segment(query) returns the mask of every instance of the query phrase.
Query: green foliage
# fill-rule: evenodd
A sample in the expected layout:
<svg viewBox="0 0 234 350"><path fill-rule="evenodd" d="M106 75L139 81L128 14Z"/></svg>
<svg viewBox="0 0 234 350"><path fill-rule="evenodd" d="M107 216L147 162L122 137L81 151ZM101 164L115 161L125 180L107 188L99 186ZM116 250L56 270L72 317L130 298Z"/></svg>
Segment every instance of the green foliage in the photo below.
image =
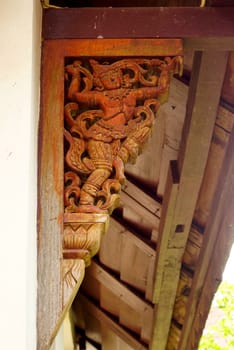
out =
<svg viewBox="0 0 234 350"><path fill-rule="evenodd" d="M199 346L198 350L234 350L234 285L224 281L220 285L213 302L212 307L218 310L221 310L221 317L217 321L217 322L204 330Z"/></svg>

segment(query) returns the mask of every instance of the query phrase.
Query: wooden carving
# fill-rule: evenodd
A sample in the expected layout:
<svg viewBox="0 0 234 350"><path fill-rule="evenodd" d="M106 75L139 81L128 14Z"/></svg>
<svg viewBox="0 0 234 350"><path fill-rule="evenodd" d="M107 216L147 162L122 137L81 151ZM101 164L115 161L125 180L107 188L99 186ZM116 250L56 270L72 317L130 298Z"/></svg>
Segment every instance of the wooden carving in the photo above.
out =
<svg viewBox="0 0 234 350"><path fill-rule="evenodd" d="M64 112L65 162L65 181L64 200L65 212L63 246L63 255L65 259L82 258L88 266L91 257L96 254L99 248L101 235L105 231L103 222L108 220L108 216L119 204L119 193L125 181L124 166L127 162L135 162L149 136L156 113L160 105L167 100L170 78L173 73L178 73L181 68L181 57L172 57L147 59L143 58L133 59L122 59L114 61L87 59L74 60L65 66L65 103Z"/></svg>

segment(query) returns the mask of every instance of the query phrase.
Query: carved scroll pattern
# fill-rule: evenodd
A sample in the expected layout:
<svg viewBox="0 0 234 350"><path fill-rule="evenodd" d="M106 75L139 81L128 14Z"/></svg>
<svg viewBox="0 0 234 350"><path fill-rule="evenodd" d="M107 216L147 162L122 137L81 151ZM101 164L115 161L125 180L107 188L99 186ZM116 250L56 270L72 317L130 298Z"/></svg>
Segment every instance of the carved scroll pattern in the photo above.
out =
<svg viewBox="0 0 234 350"><path fill-rule="evenodd" d="M124 164L128 162L135 162L149 136L155 115L161 103L167 99L170 77L172 72L178 71L180 64L180 58L176 57L172 58L168 57L164 59L124 59L110 63L101 63L94 60L75 61L65 67L65 78L67 83L65 113L65 129L64 133L67 144L65 159L66 166L65 181L65 212L85 212L94 213L101 212L110 213L118 206L121 187L124 183Z"/></svg>
<svg viewBox="0 0 234 350"><path fill-rule="evenodd" d="M150 134L156 113L161 104L167 100L170 78L173 73L178 73L181 69L181 57L167 57L166 58L140 59L124 59L107 62L103 58L98 61L91 59L76 60L65 66L65 105L64 109L65 167L64 205L65 215L81 215L84 220L80 224L65 222L63 240L64 258L83 258L88 265L91 256L97 252L101 234L103 230L102 224L98 223L98 215L104 215L108 217L119 204L119 194L125 180L124 171L124 165L128 162L135 162ZM93 215L93 221L84 222L86 216Z"/></svg>

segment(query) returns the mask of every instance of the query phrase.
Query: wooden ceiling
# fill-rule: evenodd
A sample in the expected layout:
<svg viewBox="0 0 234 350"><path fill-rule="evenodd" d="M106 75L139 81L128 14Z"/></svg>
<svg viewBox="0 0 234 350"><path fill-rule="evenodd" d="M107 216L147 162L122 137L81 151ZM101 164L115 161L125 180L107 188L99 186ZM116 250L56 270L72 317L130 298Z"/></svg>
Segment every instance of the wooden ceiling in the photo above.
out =
<svg viewBox="0 0 234 350"><path fill-rule="evenodd" d="M211 28L215 32L206 32L206 41L200 32L196 38L194 26L189 27L185 42L184 73L182 78L173 78L170 89L170 96L168 101L160 110L152 132L152 137L145 151L138 159L136 165L126 166L127 183L121 194L122 207L113 212L108 231L103 238L99 253L93 260L91 266L86 269L85 278L72 307L78 337L80 341L89 340L95 348L107 350L135 350L139 349L164 350L196 350L200 339L214 294L222 278L222 274L234 237L233 227L234 193L234 161L233 157L234 137L234 90L233 86L234 74L234 47L229 47L229 41L233 40L233 30L229 30L228 22L223 26L225 39L214 38L221 29ZM55 14L50 9L44 11L43 37L47 40L66 38L77 38L77 32L71 37L72 30L64 26L60 32L58 23L64 23L62 9ZM51 5L68 7L123 6L121 1L68 1L50 0ZM187 6L187 1L145 1L143 6ZM125 6L141 6L142 1L124 1ZM206 6L220 6L221 1L211 0L206 2ZM200 7L200 1L190 1L188 5ZM222 1L222 5L233 6L234 1ZM52 16L56 20L49 26ZM84 25L86 20L79 18ZM81 37L88 33L82 32Z"/></svg>

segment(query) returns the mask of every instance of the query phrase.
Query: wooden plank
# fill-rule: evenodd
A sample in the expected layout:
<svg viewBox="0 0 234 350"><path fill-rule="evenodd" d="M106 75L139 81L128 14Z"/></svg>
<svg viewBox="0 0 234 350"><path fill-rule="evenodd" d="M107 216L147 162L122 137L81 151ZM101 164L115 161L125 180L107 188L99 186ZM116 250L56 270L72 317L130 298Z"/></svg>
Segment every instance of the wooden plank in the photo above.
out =
<svg viewBox="0 0 234 350"><path fill-rule="evenodd" d="M43 28L42 35L44 39L79 38L125 38L129 37L138 38L144 38L159 37L163 38L194 37L234 37L233 17L234 19L234 7L226 8L199 8L179 7L175 8L171 7L151 7L114 8L106 7L104 8L78 8L55 10L57 9L46 9L43 13Z"/></svg>
<svg viewBox="0 0 234 350"><path fill-rule="evenodd" d="M155 199L154 199L148 195L138 187L131 182L130 181L126 181L126 185L124 187L123 191L131 197L136 201L139 203L153 214L160 218L161 212L161 203L160 203Z"/></svg>
<svg viewBox="0 0 234 350"><path fill-rule="evenodd" d="M205 51L212 50L229 51L233 51L234 49L234 45L233 36L231 37L224 36L220 35L219 37L210 37L206 35L203 36L186 37L185 36L183 40L184 50Z"/></svg>
<svg viewBox="0 0 234 350"><path fill-rule="evenodd" d="M138 227L138 231L142 230L142 232L146 232L146 234L150 234L152 241L156 242L158 237L159 217L155 215L150 211L125 193L123 190L120 196L121 200L123 203L123 218L134 226Z"/></svg>
<svg viewBox="0 0 234 350"><path fill-rule="evenodd" d="M94 261L93 261L91 265L87 270L86 274L91 274L93 277L107 288L115 295L117 296L127 304L134 310L135 310L140 314L144 315L144 312L148 309L152 309L152 306L148 303L136 295L125 286L106 271Z"/></svg>
<svg viewBox="0 0 234 350"><path fill-rule="evenodd" d="M203 180L194 216L193 220L201 227L204 228L206 224L207 220L209 216L214 196L219 179L222 168L225 155L228 145L230 135L230 131L234 124L234 114L233 114L222 107L219 107L218 114L216 121L207 163L205 171L205 176Z"/></svg>
<svg viewBox="0 0 234 350"><path fill-rule="evenodd" d="M108 230L104 236L102 238L101 244L99 252L99 258L102 264L103 264L107 266L114 271L118 273L120 273L121 260L121 233L125 231L125 227L123 226L114 219L110 217L110 225Z"/></svg>
<svg viewBox="0 0 234 350"><path fill-rule="evenodd" d="M158 251L156 263L155 283L154 294L154 298L153 296L154 303L159 304L160 295L161 291L160 290L163 280L164 268L166 257L170 232L170 228L172 223L178 189L178 179L173 176L172 163L171 164L168 173L167 184L166 186L167 190L164 198L162 210L162 217L161 217L159 230L160 234L157 249Z"/></svg>
<svg viewBox="0 0 234 350"><path fill-rule="evenodd" d="M183 131L181 147L179 157L179 168L180 178L178 190L172 198L174 210L167 213L166 227L168 225L167 238L168 242L164 236L164 249L159 248L158 259L159 264L156 268L156 280L155 299L156 303L160 302L157 308L154 333L151 348L157 345L158 350L165 349L167 340L175 297L180 271L182 258L190 229L193 215L195 208L207 159L219 101L227 60L227 53L220 52L204 53L198 52L195 56L192 75L189 92L185 123ZM160 233L165 231L162 226Z"/></svg>
<svg viewBox="0 0 234 350"><path fill-rule="evenodd" d="M165 195L162 210L162 214L159 231L160 233L158 245L158 252L156 264L155 281L154 294L153 299L156 305L155 322L150 349L154 349L162 344L161 349L164 349L170 324L172 311L176 293L176 287L174 288L175 273L179 275L180 264L177 259L178 251L173 249L168 249L168 242L175 208L178 189L178 180L173 174L171 166L169 169Z"/></svg>
<svg viewBox="0 0 234 350"><path fill-rule="evenodd" d="M157 194L159 197L163 197L165 189L166 182L169 164L170 160L174 160L178 158L178 154L180 145L182 130L184 122L186 110L186 103L188 92L188 87L177 79L173 78L170 85L170 89L168 102L160 107L159 113L165 122L165 126L163 138L164 138L162 156L160 167L160 172L158 185L157 190Z"/></svg>
<svg viewBox="0 0 234 350"><path fill-rule="evenodd" d="M119 344L118 339L119 339L114 332L110 330L105 326L104 325L101 327L102 345L102 350L108 350L110 349L115 350L119 350Z"/></svg>
<svg viewBox="0 0 234 350"><path fill-rule="evenodd" d="M52 54L50 48L43 49L42 61L41 102L41 111L39 131L39 161L38 224L38 303L37 308L38 312L37 317L37 350L45 350L49 348L65 314L62 310L63 301L62 290L63 284L60 263L62 257L61 244L61 236L63 232L63 83L60 77L63 76L63 63L59 59L52 62L50 58ZM56 50L52 53L56 54ZM51 88L53 86L57 88Z"/></svg>
<svg viewBox="0 0 234 350"><path fill-rule="evenodd" d="M130 232L126 230L121 236L121 263L120 276L121 280L129 284L133 287L145 293L146 293L147 284L149 289L150 282L148 281L149 273L150 264L155 264L156 257L156 253L154 249L150 247L144 242Z"/></svg>
<svg viewBox="0 0 234 350"><path fill-rule="evenodd" d="M100 309L92 303L89 299L82 295L81 294L79 298L82 303L83 304L86 311L96 318L104 325L111 330L127 343L130 346L135 350L147 350L147 347L129 333L122 327L116 322L114 321L108 316ZM76 309L76 305L74 305L74 312Z"/></svg>
<svg viewBox="0 0 234 350"><path fill-rule="evenodd" d="M102 350L125 350L135 350L131 347L114 333L114 332L107 328L106 325L104 327L103 325L101 329L102 341Z"/></svg>
<svg viewBox="0 0 234 350"><path fill-rule="evenodd" d="M112 276L94 261L93 261L91 266L87 269L86 276L90 275L102 284L100 296L100 305L104 307L105 310L113 314L117 317L119 317L119 322L129 329L140 335L142 340L149 343L153 324L153 307L145 301L143 300L127 288L119 281Z"/></svg>
<svg viewBox="0 0 234 350"><path fill-rule="evenodd" d="M234 74L234 52L233 52L231 53L230 53L225 76L223 89L222 93L222 97L226 103L227 103L234 108L234 78L233 80Z"/></svg>
<svg viewBox="0 0 234 350"><path fill-rule="evenodd" d="M65 59L64 57L92 56L97 57L120 57L124 56L131 57L140 57L166 56L183 55L182 43L182 39L146 39L148 38L140 39L130 39L126 38L120 39L104 39L100 40L95 37L94 39L72 39L46 40L42 43L44 48L50 47L56 55L53 57Z"/></svg>
<svg viewBox="0 0 234 350"><path fill-rule="evenodd" d="M119 300L119 296L113 293L114 292L104 285L105 284L100 283L100 294L99 303L101 308L119 319L121 310L121 306L122 302L120 301Z"/></svg>
<svg viewBox="0 0 234 350"><path fill-rule="evenodd" d="M234 239L234 218L233 214L234 208L234 161L233 157L234 141L234 130L233 130L228 147L222 172L213 203L213 207L207 223L204 235L205 240L202 248L199 267L197 269L194 277L193 286L188 302L189 307L187 313L180 344L178 350L195 350L208 314L213 295L219 283L222 279L222 273L230 250Z"/></svg>
<svg viewBox="0 0 234 350"><path fill-rule="evenodd" d="M156 251L138 237L129 231L122 225L112 218L110 219L110 227L106 234L103 236L99 254L99 258L102 264L111 269L119 274L121 279L136 288L144 292L147 300L152 301L154 268L156 256ZM132 272L134 268L135 273Z"/></svg>

